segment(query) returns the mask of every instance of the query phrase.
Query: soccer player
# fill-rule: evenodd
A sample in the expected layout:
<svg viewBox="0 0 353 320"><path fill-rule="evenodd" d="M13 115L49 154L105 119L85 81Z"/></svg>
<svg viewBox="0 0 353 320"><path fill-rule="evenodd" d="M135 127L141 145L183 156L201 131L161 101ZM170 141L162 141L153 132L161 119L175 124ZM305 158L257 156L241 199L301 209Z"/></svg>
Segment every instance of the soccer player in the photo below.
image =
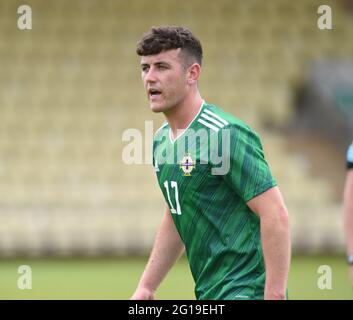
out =
<svg viewBox="0 0 353 320"><path fill-rule="evenodd" d="M344 225L346 237L347 249L347 258L349 266L349 270L351 279L353 286L353 141L348 150L347 155L347 164L348 172L347 172L345 188L344 193Z"/></svg>
<svg viewBox="0 0 353 320"><path fill-rule="evenodd" d="M137 52L140 57L142 78L152 112L163 112L167 121L155 134L153 146L153 162L160 187L167 204L165 213L155 239L150 257L132 299L153 299L158 286L185 249L195 284L196 299L286 299L286 285L290 262L290 241L288 213L280 192L265 159L259 136L248 126L222 109L203 100L198 88L202 59L202 48L199 40L185 27L152 27L138 43Z"/></svg>

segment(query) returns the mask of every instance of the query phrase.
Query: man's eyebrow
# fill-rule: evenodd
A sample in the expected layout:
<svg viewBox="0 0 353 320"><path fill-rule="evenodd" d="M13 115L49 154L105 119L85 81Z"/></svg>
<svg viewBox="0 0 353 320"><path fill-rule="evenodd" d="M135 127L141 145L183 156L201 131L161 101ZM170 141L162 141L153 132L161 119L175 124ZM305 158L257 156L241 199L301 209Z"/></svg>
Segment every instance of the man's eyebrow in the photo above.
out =
<svg viewBox="0 0 353 320"><path fill-rule="evenodd" d="M169 65L169 63L165 61L158 61L153 64L157 65L164 64Z"/></svg>
<svg viewBox="0 0 353 320"><path fill-rule="evenodd" d="M152 66L153 65L157 65L155 66L162 65L166 65L170 66L171 64L165 61L159 61L152 63ZM141 66L150 66L151 64L151 63L148 63L144 62L146 63L141 63Z"/></svg>
<svg viewBox="0 0 353 320"><path fill-rule="evenodd" d="M150 68L152 64L153 65L157 67L157 68L162 67L164 67L171 68L171 64L165 61L156 61L158 62L150 63L145 62L140 64L140 68L142 69L146 68Z"/></svg>

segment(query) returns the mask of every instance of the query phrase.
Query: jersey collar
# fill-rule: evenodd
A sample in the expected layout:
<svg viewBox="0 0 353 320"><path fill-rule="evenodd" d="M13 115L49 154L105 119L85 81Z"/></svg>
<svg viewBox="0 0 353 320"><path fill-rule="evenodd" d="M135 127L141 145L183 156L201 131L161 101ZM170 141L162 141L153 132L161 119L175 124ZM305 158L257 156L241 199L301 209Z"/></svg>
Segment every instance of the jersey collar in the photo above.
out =
<svg viewBox="0 0 353 320"><path fill-rule="evenodd" d="M169 138L171 143L174 144L176 140L177 140L186 132L196 119L199 115L205 104L205 100L202 100L202 103L197 114L196 115L191 121L187 127L186 127L173 141L172 136L171 128L169 126Z"/></svg>

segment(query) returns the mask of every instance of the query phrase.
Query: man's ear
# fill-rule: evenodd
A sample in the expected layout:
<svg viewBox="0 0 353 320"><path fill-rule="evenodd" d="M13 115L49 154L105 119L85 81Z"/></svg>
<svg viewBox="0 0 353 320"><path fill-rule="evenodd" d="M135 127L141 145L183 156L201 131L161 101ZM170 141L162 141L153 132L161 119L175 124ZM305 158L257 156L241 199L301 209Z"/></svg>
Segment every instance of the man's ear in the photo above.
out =
<svg viewBox="0 0 353 320"><path fill-rule="evenodd" d="M193 63L188 69L188 84L192 85L192 84L196 83L199 79L201 70L201 66L197 63Z"/></svg>

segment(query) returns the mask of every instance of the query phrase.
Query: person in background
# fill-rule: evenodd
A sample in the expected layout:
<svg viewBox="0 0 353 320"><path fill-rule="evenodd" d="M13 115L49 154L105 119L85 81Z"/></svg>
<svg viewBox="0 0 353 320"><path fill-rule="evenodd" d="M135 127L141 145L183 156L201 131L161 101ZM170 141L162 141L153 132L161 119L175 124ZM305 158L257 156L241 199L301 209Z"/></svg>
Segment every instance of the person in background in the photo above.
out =
<svg viewBox="0 0 353 320"><path fill-rule="evenodd" d="M347 155L347 171L345 187L344 192L344 226L346 238L347 260L349 267L349 271L352 284L353 286L353 141L348 150Z"/></svg>

